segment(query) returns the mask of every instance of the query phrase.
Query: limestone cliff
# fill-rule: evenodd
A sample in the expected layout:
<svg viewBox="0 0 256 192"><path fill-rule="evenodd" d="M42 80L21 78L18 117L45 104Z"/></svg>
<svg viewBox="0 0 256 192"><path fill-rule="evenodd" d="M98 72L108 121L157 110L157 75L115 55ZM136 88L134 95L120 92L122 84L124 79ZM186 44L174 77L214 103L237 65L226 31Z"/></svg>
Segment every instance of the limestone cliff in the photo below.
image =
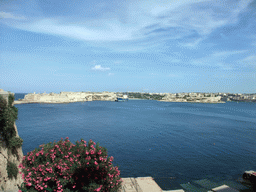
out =
<svg viewBox="0 0 256 192"><path fill-rule="evenodd" d="M21 168L18 168L19 164L22 162L23 156L22 146L18 148L17 149L18 159L16 155L12 154L12 153L6 146L2 139L1 134L0 135L0 143L1 147L0 152L0 191L9 192L18 192L18 184L19 186L25 181L22 179L22 175L18 173L17 178L18 179L12 178L14 179L10 179L8 178L7 167L7 163L8 161L14 163L17 167L19 172L21 172ZM16 133L16 137L19 137L17 127L15 123L14 122L14 126ZM0 96L1 94L2 90L1 92L0 90Z"/></svg>
<svg viewBox="0 0 256 192"><path fill-rule="evenodd" d="M7 168L7 161L13 162L18 167L20 163L21 163L23 158L23 154L22 147L21 147L17 149L18 153L19 159L14 155L10 153L8 154L8 149L4 147L3 146L1 150L0 148L0 187L0 191L2 190L8 192L6 191L14 192L18 191L18 185L20 186L24 181L21 174L18 174L17 179L13 178L14 179L8 179L8 176L6 168ZM15 124L16 136L19 137L16 125ZM21 168L18 168L19 172L21 172Z"/></svg>

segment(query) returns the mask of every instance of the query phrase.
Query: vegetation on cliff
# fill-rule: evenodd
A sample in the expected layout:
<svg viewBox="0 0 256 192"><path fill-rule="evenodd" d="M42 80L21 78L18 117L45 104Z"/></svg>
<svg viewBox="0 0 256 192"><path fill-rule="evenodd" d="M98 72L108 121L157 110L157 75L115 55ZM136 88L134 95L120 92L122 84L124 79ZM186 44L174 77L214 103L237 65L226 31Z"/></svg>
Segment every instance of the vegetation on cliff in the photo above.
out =
<svg viewBox="0 0 256 192"><path fill-rule="evenodd" d="M20 137L16 137L17 134L14 125L15 127L15 122L17 118L18 114L18 110L17 108L13 106L14 98L15 97L11 94L10 93L8 97L8 101L9 102L0 95L0 150L3 146L4 147L8 149L8 155L11 154L15 155L19 161L19 157L17 149L22 146L23 142L23 141ZM8 178L12 179L13 178L17 178L18 170L17 166L12 162L8 161L7 168ZM8 159L7 157L4 158Z"/></svg>

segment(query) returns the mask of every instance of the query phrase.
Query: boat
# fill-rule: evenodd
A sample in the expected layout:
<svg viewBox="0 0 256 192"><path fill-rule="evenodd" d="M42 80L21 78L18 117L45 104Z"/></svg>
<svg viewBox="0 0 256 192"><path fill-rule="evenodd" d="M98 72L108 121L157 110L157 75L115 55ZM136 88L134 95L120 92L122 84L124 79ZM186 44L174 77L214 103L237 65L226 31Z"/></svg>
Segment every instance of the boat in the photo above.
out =
<svg viewBox="0 0 256 192"><path fill-rule="evenodd" d="M119 102L128 101L128 96L126 95L121 96L123 97L116 97L118 98L114 101Z"/></svg>
<svg viewBox="0 0 256 192"><path fill-rule="evenodd" d="M243 175L243 179L246 183L256 185L256 172L251 170L252 171L245 171Z"/></svg>

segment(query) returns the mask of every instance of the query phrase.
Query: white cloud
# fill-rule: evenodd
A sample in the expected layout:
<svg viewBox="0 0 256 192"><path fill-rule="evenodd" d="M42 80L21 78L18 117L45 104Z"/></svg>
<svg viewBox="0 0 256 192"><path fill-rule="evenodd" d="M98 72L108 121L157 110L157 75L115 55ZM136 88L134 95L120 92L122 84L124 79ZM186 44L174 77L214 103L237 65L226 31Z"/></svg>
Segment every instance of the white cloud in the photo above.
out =
<svg viewBox="0 0 256 192"><path fill-rule="evenodd" d="M1 11L0 14L0 18L7 19L23 20L27 19L23 16L16 16L10 13Z"/></svg>
<svg viewBox="0 0 256 192"><path fill-rule="evenodd" d="M175 73L172 73L167 76L173 78L178 78L183 77L183 75Z"/></svg>
<svg viewBox="0 0 256 192"><path fill-rule="evenodd" d="M155 73L150 73L149 76L159 76L159 74Z"/></svg>
<svg viewBox="0 0 256 192"><path fill-rule="evenodd" d="M200 43L205 39L203 38L199 38L195 40L190 42L183 43L179 43L180 46L181 44L181 46L193 49L197 48Z"/></svg>
<svg viewBox="0 0 256 192"><path fill-rule="evenodd" d="M107 67L103 68L105 67L101 67L101 65L96 65L90 69L93 69L91 70L102 71L106 71L111 69Z"/></svg>
<svg viewBox="0 0 256 192"><path fill-rule="evenodd" d="M21 23L15 26L15 27L20 29L23 30L30 31L38 33L42 33L56 35L64 36L76 39L88 41L112 41L125 40L129 40L133 39L132 34L134 30L128 27L122 26L122 27L114 20L106 21L102 26L102 28L98 29L96 29L92 27L84 25L64 24L54 19L50 18L51 19L45 19L34 21L30 23ZM113 22L112 24L110 23Z"/></svg>
<svg viewBox="0 0 256 192"><path fill-rule="evenodd" d="M217 66L223 70L234 70L232 69L234 68L229 65L225 63L217 63L216 66Z"/></svg>
<svg viewBox="0 0 256 192"><path fill-rule="evenodd" d="M201 40L200 37L209 35L213 31L218 28L238 21L238 18L241 12L245 11L252 0L239 0L241 1L226 0L224 4L222 0L168 0L158 0L160 1L147 0L135 1L131 0L131 1L122 2L122 9L116 9L112 12L102 11L101 17L90 17L86 18L78 14L75 19L76 21L59 16L55 18L37 17L42 19L32 19L28 22L24 23L6 23L6 24L20 29L39 33L43 33L68 37L86 41L108 41L131 40L141 39L145 37L150 37L155 35L164 38L179 39L196 33L200 36L196 41L185 44L183 46L196 47ZM0 12L0 16L7 18L18 19L25 18L15 16L10 13ZM86 7L84 11L86 12Z"/></svg>
<svg viewBox="0 0 256 192"><path fill-rule="evenodd" d="M118 64L122 63L122 61L114 61L114 64Z"/></svg>
<svg viewBox="0 0 256 192"><path fill-rule="evenodd" d="M252 56L249 56L241 60L240 62L243 66L244 64L254 67L256 67L256 56L254 55L250 55Z"/></svg>
<svg viewBox="0 0 256 192"><path fill-rule="evenodd" d="M210 56L215 57L223 57L221 58L225 57L237 54L239 54L247 52L247 50L242 50L236 51L237 50L233 51L229 51L215 52Z"/></svg>
<svg viewBox="0 0 256 192"><path fill-rule="evenodd" d="M237 55L248 52L246 51L248 50L236 50L234 51L230 51L214 52L211 54L205 57L199 59L195 59L191 61L191 64L199 66L207 66L218 67L224 70L229 70L233 69L230 65L222 61L230 56Z"/></svg>
<svg viewBox="0 0 256 192"><path fill-rule="evenodd" d="M145 1L139 8L145 9L147 14L151 14L152 20L151 24L156 24L154 25L150 25L154 28L152 29L145 28L147 32L158 29L159 33L163 33L163 29L165 29L167 34L178 39L196 33L202 36L206 36L208 35L217 28L237 22L240 13L246 10L247 6L253 1L251 0L242 0L238 3L233 1L227 1L224 3L221 1L211 1L203 0L199 1L189 0L191 1L184 0L179 1L167 1L160 3L158 1L154 3L151 2L146 4ZM142 8L143 5L146 8Z"/></svg>

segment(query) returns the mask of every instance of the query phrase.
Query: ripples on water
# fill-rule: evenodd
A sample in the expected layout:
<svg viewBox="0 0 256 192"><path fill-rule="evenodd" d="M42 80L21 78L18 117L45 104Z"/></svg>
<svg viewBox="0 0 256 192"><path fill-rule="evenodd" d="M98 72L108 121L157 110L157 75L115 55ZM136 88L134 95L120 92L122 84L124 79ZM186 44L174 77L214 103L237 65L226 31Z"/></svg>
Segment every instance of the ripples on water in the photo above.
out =
<svg viewBox="0 0 256 192"><path fill-rule="evenodd" d="M127 102L119 102L97 101L80 103L60 104L31 104L15 105L19 110L17 125L20 137L24 139L23 150L24 155L33 150L41 144L60 140L61 137L69 137L72 143L82 138L88 141L92 140L107 148L109 156L114 156L114 166L118 165L121 172L121 177L136 177L151 176L155 178L164 177L168 178L173 177L177 178L170 187L170 180L158 184L165 189L172 189L175 183L180 183L196 179L224 177L241 177L243 171L255 169L256 145L256 116L255 103L239 103L229 102L224 104L180 103L171 103L142 100L131 100Z"/></svg>

